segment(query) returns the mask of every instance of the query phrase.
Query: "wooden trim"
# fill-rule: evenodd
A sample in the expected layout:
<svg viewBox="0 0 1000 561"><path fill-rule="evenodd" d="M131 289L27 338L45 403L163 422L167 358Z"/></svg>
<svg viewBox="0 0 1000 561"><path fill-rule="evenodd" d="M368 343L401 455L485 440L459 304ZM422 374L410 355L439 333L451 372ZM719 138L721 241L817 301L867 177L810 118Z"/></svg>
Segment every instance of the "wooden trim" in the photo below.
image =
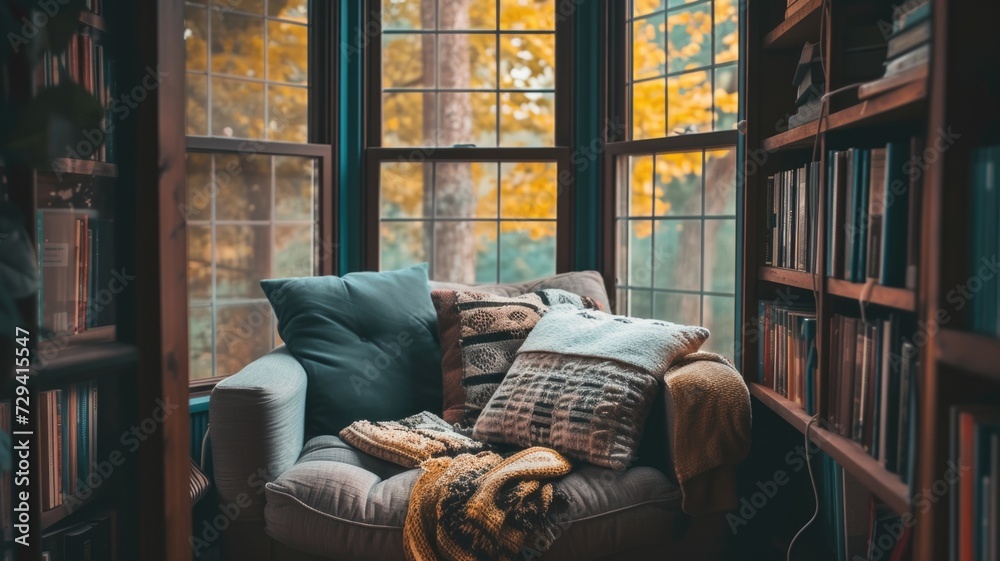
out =
<svg viewBox="0 0 1000 561"><path fill-rule="evenodd" d="M820 10L825 0L804 0L804 5L779 24L765 36L762 43L764 48L784 48L801 49L804 43L813 39L816 34L812 31L818 27L820 16Z"/></svg>
<svg viewBox="0 0 1000 561"><path fill-rule="evenodd" d="M815 443L897 513L901 515L910 512L910 495L908 486L897 475L886 470L857 443L825 429L815 422L810 429L810 440ZM751 395L777 414L799 432L804 433L811 417L798 405L784 398L769 388L756 383L749 383Z"/></svg>
<svg viewBox="0 0 1000 561"><path fill-rule="evenodd" d="M332 147L326 144L292 143L250 139L237 139L213 137L186 137L186 150L190 152L224 152L257 153L272 155L280 155L314 157L329 157Z"/></svg>
<svg viewBox="0 0 1000 561"><path fill-rule="evenodd" d="M822 281L814 278L813 274L806 272L790 269L767 266L762 266L757 269L757 279L761 281L808 290L812 290L822 285Z"/></svg>
<svg viewBox="0 0 1000 561"><path fill-rule="evenodd" d="M912 290L902 288L888 287L880 285L874 285L868 292L866 300L869 303L910 312L916 312L916 293ZM827 293L830 295L850 299L857 302L865 291L865 285L834 278L826 278Z"/></svg>
<svg viewBox="0 0 1000 561"><path fill-rule="evenodd" d="M614 142L607 143L607 152L611 155L655 153L692 151L706 149L733 147L739 142L739 133L735 129L702 133L670 136L660 138Z"/></svg>

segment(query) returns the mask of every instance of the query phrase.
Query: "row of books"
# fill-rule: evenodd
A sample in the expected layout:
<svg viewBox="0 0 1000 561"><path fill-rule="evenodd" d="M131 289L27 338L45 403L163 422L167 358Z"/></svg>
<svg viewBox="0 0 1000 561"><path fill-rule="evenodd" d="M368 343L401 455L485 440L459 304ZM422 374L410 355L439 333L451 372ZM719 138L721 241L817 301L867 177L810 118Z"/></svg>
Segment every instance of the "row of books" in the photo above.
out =
<svg viewBox="0 0 1000 561"><path fill-rule="evenodd" d="M13 527L11 494L12 486L12 470L8 469L9 466L0 465L0 536L4 536ZM0 433L11 437L11 416L12 410L10 401L0 401ZM0 439L0 442L6 442L6 439Z"/></svg>
<svg viewBox="0 0 1000 561"><path fill-rule="evenodd" d="M39 394L39 422L41 478L41 497L43 510L49 510L63 505L67 496L71 496L84 485L93 472L97 452L98 386L96 381L90 380L61 389L46 391Z"/></svg>
<svg viewBox="0 0 1000 561"><path fill-rule="evenodd" d="M816 362L816 314L813 308L786 306L760 300L758 304L758 361L759 383L771 388L784 397L804 407L810 415L816 414L816 388L815 384Z"/></svg>
<svg viewBox="0 0 1000 561"><path fill-rule="evenodd" d="M1000 557L1000 409L996 406L967 405L953 407L951 411L951 467L960 476L952 479L955 488L951 494L950 539L951 561L979 560L984 561L998 561Z"/></svg>
<svg viewBox="0 0 1000 561"><path fill-rule="evenodd" d="M101 14L103 10L103 4L102 0L85 0L85 4L84 7L88 10L96 14Z"/></svg>
<svg viewBox="0 0 1000 561"><path fill-rule="evenodd" d="M60 561L91 560L98 561L111 560L114 556L112 542L114 519L112 513L104 513L91 520L46 533L42 537L42 561Z"/></svg>
<svg viewBox="0 0 1000 561"><path fill-rule="evenodd" d="M68 81L77 83L94 96L104 109L110 108L113 95L115 78L115 65L111 59L105 57L103 45L95 41L92 35L84 33L73 35L65 50L58 52L45 52L44 56L35 67L35 87L36 91ZM78 159L90 159L109 162L114 161L114 150L111 135L101 135L104 141L84 151L75 146L66 156Z"/></svg>
<svg viewBox="0 0 1000 561"><path fill-rule="evenodd" d="M822 520L827 547L837 561L877 560L888 561L908 561L911 557L911 546L910 529L895 512L876 501L865 487L824 452L821 456L820 466L819 489Z"/></svg>
<svg viewBox="0 0 1000 561"><path fill-rule="evenodd" d="M56 338L62 335L71 335L114 323L114 298L112 282L115 277L113 257L113 221L102 218L92 209L39 209L37 222L40 245L38 254L41 285L38 302L39 315L44 338Z"/></svg>
<svg viewBox="0 0 1000 561"><path fill-rule="evenodd" d="M920 170L913 160L921 151L919 138L888 142L884 147L838 150L830 151L827 157L829 184L826 209L828 223L838 225L838 229L830 231L826 241L827 276L860 283L870 279L884 286L915 288L919 253L920 195Z"/></svg>
<svg viewBox="0 0 1000 561"><path fill-rule="evenodd" d="M974 297L972 308L972 326L975 331L989 335L1000 336L1000 282L991 271L1000 253L1000 207L1000 181L997 176L1000 171L1000 145L978 148L973 154L972 185L972 258L971 277L979 279L983 286Z"/></svg>
<svg viewBox="0 0 1000 561"><path fill-rule="evenodd" d="M926 79L929 73L932 31L932 13L930 0L910 0L895 8L891 25L881 30L887 37L884 70L881 78L862 85L858 91L859 98L865 99L920 79Z"/></svg>
<svg viewBox="0 0 1000 561"><path fill-rule="evenodd" d="M900 316L891 313L887 318L863 320L837 314L832 318L829 380L825 382L828 392L825 405L827 425L835 432L858 443L887 470L899 474L904 481L912 484L915 466L918 381L918 350L905 335L911 328Z"/></svg>
<svg viewBox="0 0 1000 561"><path fill-rule="evenodd" d="M821 180L819 162L812 162L799 168L785 171L768 177L766 209L770 209L768 222L769 234L765 236L765 263L772 266L813 272L816 266L818 245L818 204Z"/></svg>

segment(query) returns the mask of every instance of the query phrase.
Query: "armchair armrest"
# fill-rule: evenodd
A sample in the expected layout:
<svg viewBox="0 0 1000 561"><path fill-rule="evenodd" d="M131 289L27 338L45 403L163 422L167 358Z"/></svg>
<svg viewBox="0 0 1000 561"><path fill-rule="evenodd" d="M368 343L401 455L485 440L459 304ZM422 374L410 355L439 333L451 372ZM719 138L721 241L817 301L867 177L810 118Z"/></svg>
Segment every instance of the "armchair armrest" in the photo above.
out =
<svg viewBox="0 0 1000 561"><path fill-rule="evenodd" d="M304 369L285 347L281 346L253 362L238 373L218 383L211 394L209 417L215 480L222 504L239 504L241 521L256 522L263 520L265 486L294 464L303 448L305 406L307 379Z"/></svg>
<svg viewBox="0 0 1000 561"><path fill-rule="evenodd" d="M697 352L675 362L665 375L664 387L667 439L672 465L683 494L683 508L685 512L695 515L734 509L738 506L738 493L736 485L736 468L749 452L751 437L751 408L749 391L742 377L729 360L715 353Z"/></svg>

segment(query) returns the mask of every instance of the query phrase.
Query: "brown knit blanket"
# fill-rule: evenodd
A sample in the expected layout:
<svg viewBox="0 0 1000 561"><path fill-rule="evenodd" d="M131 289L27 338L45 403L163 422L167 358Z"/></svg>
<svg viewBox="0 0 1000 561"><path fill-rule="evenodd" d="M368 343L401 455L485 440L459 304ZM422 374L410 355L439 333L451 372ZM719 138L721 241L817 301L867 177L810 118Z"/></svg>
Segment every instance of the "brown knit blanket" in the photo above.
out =
<svg viewBox="0 0 1000 561"><path fill-rule="evenodd" d="M742 377L726 357L711 352L695 352L675 361L666 373L668 424L671 433L674 467L683 495L683 510L692 515L735 509L738 505L738 494L736 486L736 466L748 455L751 438L751 409L749 391Z"/></svg>
<svg viewBox="0 0 1000 561"><path fill-rule="evenodd" d="M518 558L525 543L551 543L554 538L553 529L546 521L558 498L550 480L568 474L572 466L564 457L549 448L533 447L505 458L493 452L483 452L428 460L421 465L423 472L411 492L409 506L404 526L404 550L408 561L473 561L488 560L506 561Z"/></svg>

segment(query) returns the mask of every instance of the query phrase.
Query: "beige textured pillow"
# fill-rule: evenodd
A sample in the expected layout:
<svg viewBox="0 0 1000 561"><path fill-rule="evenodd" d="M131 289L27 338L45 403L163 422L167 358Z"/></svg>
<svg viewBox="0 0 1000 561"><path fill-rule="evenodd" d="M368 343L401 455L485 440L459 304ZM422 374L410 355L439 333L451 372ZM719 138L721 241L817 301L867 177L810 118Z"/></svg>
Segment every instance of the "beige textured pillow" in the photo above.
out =
<svg viewBox="0 0 1000 561"><path fill-rule="evenodd" d="M641 437L641 431L666 371L675 359L697 351L709 336L708 329L659 321L616 316L591 310L576 311L559 308L551 311L539 321L518 352L513 366L474 424L473 438L486 442L512 444L520 447L546 446L570 457L613 469L625 469L633 462Z"/></svg>

